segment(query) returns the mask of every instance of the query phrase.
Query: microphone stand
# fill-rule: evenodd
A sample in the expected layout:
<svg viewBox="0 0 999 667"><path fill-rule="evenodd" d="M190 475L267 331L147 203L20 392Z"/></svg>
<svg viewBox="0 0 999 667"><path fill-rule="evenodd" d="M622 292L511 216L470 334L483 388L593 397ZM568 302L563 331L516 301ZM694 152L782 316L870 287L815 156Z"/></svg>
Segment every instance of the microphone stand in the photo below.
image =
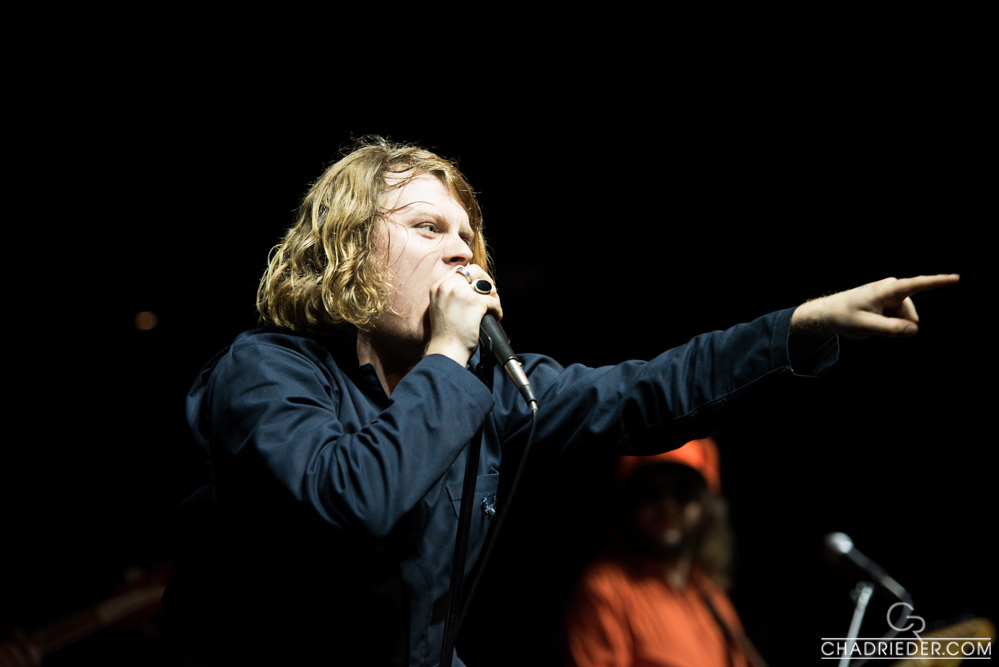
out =
<svg viewBox="0 0 999 667"><path fill-rule="evenodd" d="M469 444L463 483L462 497L461 501L448 600L440 667L451 667L453 658L458 622L462 605L462 590L464 583L471 519L475 502L475 485L480 454L483 429L481 425ZM490 344L480 336L480 357L475 372L478 378L491 390L495 358Z"/></svg>
<svg viewBox="0 0 999 667"><path fill-rule="evenodd" d="M847 638L846 651L839 663L838 667L848 667L851 660L851 654L852 648L859 633L860 627L869 601L874 590L874 584L867 582L860 582L855 590L857 599L855 608Z"/></svg>

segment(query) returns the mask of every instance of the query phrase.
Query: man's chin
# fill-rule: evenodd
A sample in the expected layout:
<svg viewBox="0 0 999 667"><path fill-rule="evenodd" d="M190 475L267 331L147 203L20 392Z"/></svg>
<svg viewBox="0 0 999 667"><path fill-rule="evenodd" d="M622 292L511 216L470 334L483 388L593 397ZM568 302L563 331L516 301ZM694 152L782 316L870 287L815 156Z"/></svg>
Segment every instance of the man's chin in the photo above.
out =
<svg viewBox="0 0 999 667"><path fill-rule="evenodd" d="M679 550L684 542L684 537L683 532L678 529L669 528L663 531L658 537L656 541L660 548L670 550Z"/></svg>
<svg viewBox="0 0 999 667"><path fill-rule="evenodd" d="M685 544L681 531L668 531L653 538L646 539L647 548L651 551L653 556L660 560L664 559L669 560L675 558L683 552Z"/></svg>

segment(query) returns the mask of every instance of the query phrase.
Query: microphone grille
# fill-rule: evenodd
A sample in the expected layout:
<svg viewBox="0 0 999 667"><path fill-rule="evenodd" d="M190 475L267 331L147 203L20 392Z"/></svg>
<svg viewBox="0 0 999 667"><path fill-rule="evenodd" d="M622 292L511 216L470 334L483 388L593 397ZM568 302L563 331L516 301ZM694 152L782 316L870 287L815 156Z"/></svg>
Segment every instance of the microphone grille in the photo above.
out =
<svg viewBox="0 0 999 667"><path fill-rule="evenodd" d="M826 548L830 556L837 557L844 555L853 549L853 543L850 537L841 532L834 532L827 535L825 539Z"/></svg>

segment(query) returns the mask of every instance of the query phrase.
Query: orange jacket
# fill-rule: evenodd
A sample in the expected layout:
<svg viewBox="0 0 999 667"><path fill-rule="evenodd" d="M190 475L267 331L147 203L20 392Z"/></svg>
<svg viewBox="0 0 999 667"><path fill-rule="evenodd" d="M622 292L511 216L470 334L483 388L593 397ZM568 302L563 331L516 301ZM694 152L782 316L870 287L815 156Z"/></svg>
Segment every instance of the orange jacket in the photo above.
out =
<svg viewBox="0 0 999 667"><path fill-rule="evenodd" d="M567 611L567 630L570 651L577 667L730 667L749 667L744 654L730 642L701 595L706 595L733 633L742 633L741 623L727 595L695 568L685 590L677 591L667 584L661 569L651 563L636 572L615 560L604 559L590 566L581 581L574 600Z"/></svg>

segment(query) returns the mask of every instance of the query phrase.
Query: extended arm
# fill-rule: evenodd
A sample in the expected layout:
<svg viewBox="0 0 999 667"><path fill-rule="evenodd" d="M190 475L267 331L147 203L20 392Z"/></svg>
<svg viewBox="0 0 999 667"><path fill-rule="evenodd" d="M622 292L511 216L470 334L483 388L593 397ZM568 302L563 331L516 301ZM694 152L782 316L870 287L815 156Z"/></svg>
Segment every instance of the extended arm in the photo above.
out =
<svg viewBox="0 0 999 667"><path fill-rule="evenodd" d="M921 291L952 285L960 279L955 274L904 279L887 279L808 302L798 308L768 315L723 331L704 334L647 362L628 362L610 367L593 369L578 366L563 369L549 360L525 357L525 364L540 399L538 441L551 443L548 453L587 457L613 454L652 454L710 434L764 404L785 395L819 375L835 361L838 349L832 342L837 334L852 338L883 336L907 337L916 334L918 320L911 296ZM504 415L520 398L504 396L495 414ZM496 384L505 392L505 385L498 379Z"/></svg>
<svg viewBox="0 0 999 667"><path fill-rule="evenodd" d="M539 400L539 422L536 437L538 462L557 457L588 458L625 454L651 454L679 446L692 439L709 435L753 410L808 383L834 363L839 349L831 344L804 363L792 368L788 354L788 336L793 309L786 309L722 331L703 334L648 361L632 361L596 369L574 364L564 369L549 358L523 354L522 359ZM517 427L526 432L526 409L521 398L504 378L496 378L494 391L498 404L493 413L502 436L508 434L518 438Z"/></svg>

